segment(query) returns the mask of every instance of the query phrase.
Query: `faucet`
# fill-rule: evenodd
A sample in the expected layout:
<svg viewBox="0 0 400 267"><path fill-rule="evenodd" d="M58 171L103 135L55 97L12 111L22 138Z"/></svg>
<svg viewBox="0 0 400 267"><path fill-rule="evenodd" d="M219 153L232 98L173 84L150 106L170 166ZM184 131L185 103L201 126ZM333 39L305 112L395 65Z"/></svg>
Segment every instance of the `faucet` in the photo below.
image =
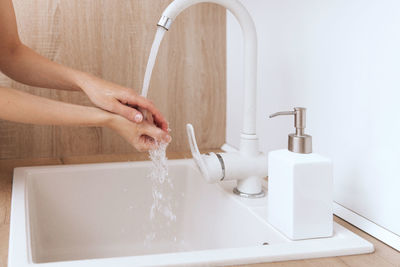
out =
<svg viewBox="0 0 400 267"><path fill-rule="evenodd" d="M244 96L244 117L242 130L240 138L240 147L239 152L235 152L200 154L195 137L193 126L190 124L187 125L187 132L190 146L193 157L204 178L209 182L216 182L226 180L237 180L237 186L233 189L234 193L242 197L255 198L264 196L264 192L262 188L262 178L267 176L267 159L265 155L258 150L258 139L256 133L256 90L257 68L257 37L254 23L250 15L244 6L238 0L175 0L165 9L157 25L168 30L175 19L184 9L196 4L206 2L214 3L223 6L231 12L239 22L243 31L244 41L244 87L245 91Z"/></svg>

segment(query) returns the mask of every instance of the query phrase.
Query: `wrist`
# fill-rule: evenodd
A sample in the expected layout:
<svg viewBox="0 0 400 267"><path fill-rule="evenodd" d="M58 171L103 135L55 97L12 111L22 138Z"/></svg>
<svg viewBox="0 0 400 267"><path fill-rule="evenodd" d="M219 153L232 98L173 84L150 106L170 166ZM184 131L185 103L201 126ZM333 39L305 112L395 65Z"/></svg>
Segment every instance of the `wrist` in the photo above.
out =
<svg viewBox="0 0 400 267"><path fill-rule="evenodd" d="M87 94L86 89L91 87L89 85L96 77L90 74L84 72L78 71L74 76L73 82L76 90L80 90L85 92Z"/></svg>
<svg viewBox="0 0 400 267"><path fill-rule="evenodd" d="M93 110L94 114L95 114L93 122L93 126L104 127L112 128L115 123L116 117L115 119L115 114L113 114L111 113L95 107L88 107Z"/></svg>

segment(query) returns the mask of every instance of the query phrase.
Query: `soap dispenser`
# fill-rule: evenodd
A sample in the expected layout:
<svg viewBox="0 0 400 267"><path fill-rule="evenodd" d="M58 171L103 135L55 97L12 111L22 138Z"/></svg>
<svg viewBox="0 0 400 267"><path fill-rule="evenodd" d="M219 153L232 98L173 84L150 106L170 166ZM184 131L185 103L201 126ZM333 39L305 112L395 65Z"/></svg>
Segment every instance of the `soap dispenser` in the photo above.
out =
<svg viewBox="0 0 400 267"><path fill-rule="evenodd" d="M333 217L332 213L333 197L333 182L332 165L331 160L318 154L312 152L312 137L304 133L306 122L306 108L296 107L294 111L278 112L271 115L270 118L282 115L294 115L294 124L296 132L288 135L288 149L277 150L269 152L268 161L268 220L273 226L290 239L294 240L327 237L332 236L333 232Z"/></svg>

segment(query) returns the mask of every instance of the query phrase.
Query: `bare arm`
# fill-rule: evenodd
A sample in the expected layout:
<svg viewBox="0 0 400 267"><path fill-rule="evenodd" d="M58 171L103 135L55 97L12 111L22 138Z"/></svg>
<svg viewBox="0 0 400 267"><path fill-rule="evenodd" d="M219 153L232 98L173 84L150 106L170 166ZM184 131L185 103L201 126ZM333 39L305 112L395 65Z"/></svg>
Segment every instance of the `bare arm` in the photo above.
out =
<svg viewBox="0 0 400 267"><path fill-rule="evenodd" d="M95 105L105 110L119 114L134 122L139 122L143 121L143 116L139 110L126 105L136 106L142 109L147 110L153 115L156 125L165 131L169 128L165 119L161 113L151 102L137 94L134 90L108 82L94 76L53 62L38 54L20 42L18 33L15 15L11 0L0 0L0 70L12 79L25 84L38 87L67 90L83 90Z"/></svg>
<svg viewBox="0 0 400 267"><path fill-rule="evenodd" d="M17 81L28 85L46 88L51 88L67 90L82 90L79 86L79 80L83 79L84 73L77 71L51 61L41 56L20 42L17 28L15 14L11 0L0 0L0 70L8 76Z"/></svg>
<svg viewBox="0 0 400 267"><path fill-rule="evenodd" d="M146 122L139 124L130 122L124 118L97 108L77 105L56 101L36 96L12 89L4 88L0 88L0 119L24 123L29 123L42 125L87 126L98 126L111 128L122 136L133 146L140 151L148 150L152 148L156 145L155 141L160 142L169 142L171 139L164 131Z"/></svg>
<svg viewBox="0 0 400 267"><path fill-rule="evenodd" d="M0 88L0 119L22 123L44 125L61 125L70 126L74 125L81 126L106 126L111 118L106 111L101 111L97 108L77 105L56 101L22 92L17 90L6 88Z"/></svg>

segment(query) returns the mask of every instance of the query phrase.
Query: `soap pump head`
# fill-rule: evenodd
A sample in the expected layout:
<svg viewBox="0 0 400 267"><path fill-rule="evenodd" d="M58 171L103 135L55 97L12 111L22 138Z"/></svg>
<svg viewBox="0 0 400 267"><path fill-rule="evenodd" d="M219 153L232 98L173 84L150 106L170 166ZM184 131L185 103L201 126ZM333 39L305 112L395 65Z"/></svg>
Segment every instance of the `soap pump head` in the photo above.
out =
<svg viewBox="0 0 400 267"><path fill-rule="evenodd" d="M304 134L304 129L306 126L306 108L300 107L295 107L293 111L287 111L279 112L269 115L270 118L282 115L294 115L294 125L296 129L296 132L288 135L288 150L296 153L300 153L305 154L312 153L312 136Z"/></svg>

